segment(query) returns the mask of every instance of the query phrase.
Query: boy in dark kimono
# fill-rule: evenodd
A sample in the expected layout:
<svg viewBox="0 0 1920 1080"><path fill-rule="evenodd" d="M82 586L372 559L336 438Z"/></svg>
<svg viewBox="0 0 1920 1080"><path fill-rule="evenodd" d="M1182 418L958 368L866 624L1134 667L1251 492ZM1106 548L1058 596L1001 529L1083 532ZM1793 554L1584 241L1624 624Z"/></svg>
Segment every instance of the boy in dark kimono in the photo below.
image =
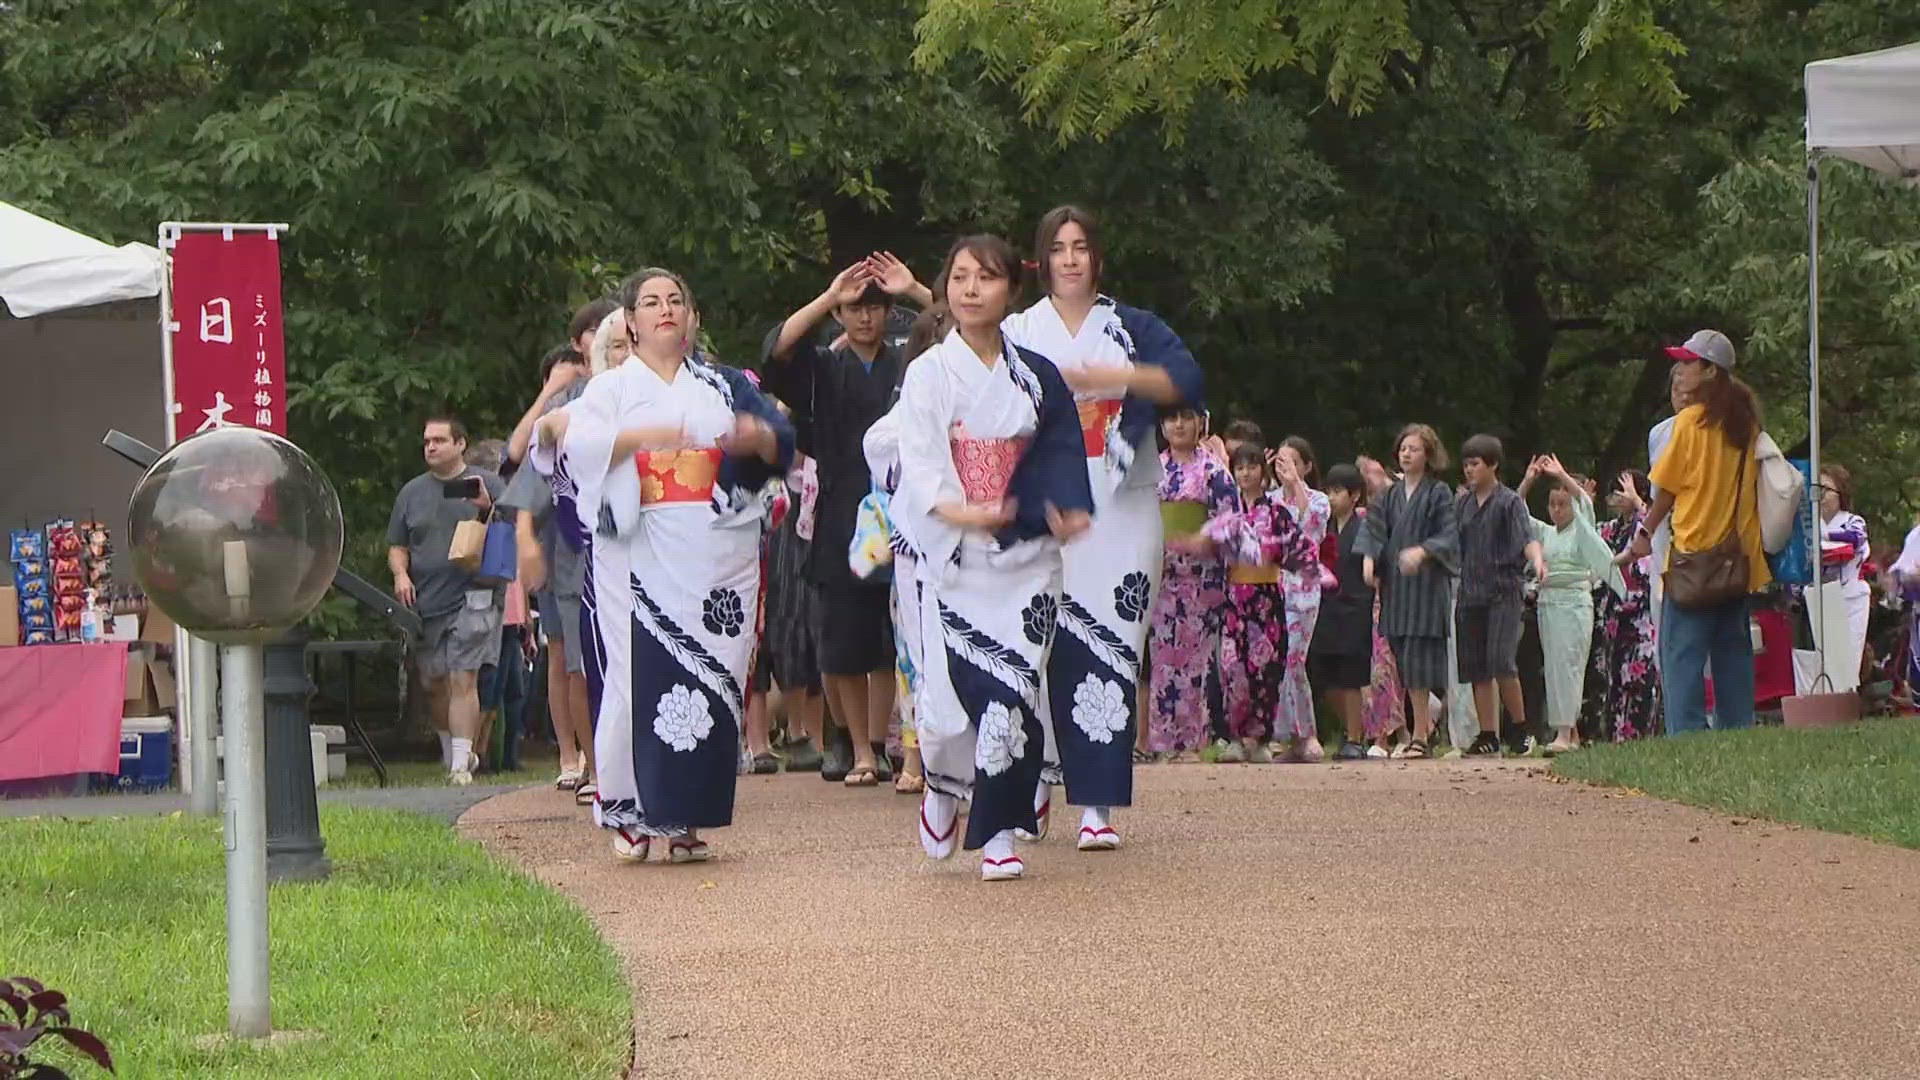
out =
<svg viewBox="0 0 1920 1080"><path fill-rule="evenodd" d="M1462 449L1462 467L1468 489L1457 496L1456 515L1459 531L1460 588L1456 612L1458 678L1472 687L1480 732L1465 752L1470 755L1498 755L1501 751L1495 684L1516 725L1525 726L1526 716L1517 659L1524 622L1524 571L1531 565L1538 581L1546 580L1541 545L1533 534L1530 515L1521 496L1498 480L1497 471L1503 451L1499 438L1481 433L1467 440Z"/></svg>
<svg viewBox="0 0 1920 1080"><path fill-rule="evenodd" d="M1430 473L1446 466L1445 453L1432 427L1422 424L1408 424L1396 440L1396 456L1403 475L1371 509L1357 547L1362 556L1365 581L1381 590L1380 626L1391 647L1414 711L1414 738L1395 754L1409 759L1429 756L1433 718L1428 691L1445 692L1450 682L1447 659L1452 584L1458 552L1454 499L1445 482Z"/></svg>
<svg viewBox="0 0 1920 1080"><path fill-rule="evenodd" d="M1328 537L1323 544L1323 559L1334 576L1333 584L1323 588L1319 617L1309 650L1308 663L1311 684L1322 692L1343 721L1346 736L1337 756L1344 761L1366 758L1361 710L1363 692L1370 684L1372 676L1374 589L1365 581L1364 556L1358 549L1368 518L1360 507L1366 487L1357 467L1340 462L1327 470L1326 490L1332 513Z"/></svg>

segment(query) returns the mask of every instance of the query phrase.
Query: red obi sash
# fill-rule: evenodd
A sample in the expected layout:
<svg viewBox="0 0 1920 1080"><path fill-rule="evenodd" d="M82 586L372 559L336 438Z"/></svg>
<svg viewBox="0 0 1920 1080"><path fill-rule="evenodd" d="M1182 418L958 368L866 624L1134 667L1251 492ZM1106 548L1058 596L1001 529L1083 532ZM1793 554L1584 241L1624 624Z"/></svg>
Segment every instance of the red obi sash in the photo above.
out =
<svg viewBox="0 0 1920 1080"><path fill-rule="evenodd" d="M677 503L704 503L711 500L723 451L715 447L701 449L638 451L634 456L641 484L641 501L643 506Z"/></svg>
<svg viewBox="0 0 1920 1080"><path fill-rule="evenodd" d="M1077 407L1086 456L1092 458L1104 457L1106 448L1109 423L1122 409L1123 399L1105 399L1101 400L1082 400L1077 402Z"/></svg>
<svg viewBox="0 0 1920 1080"><path fill-rule="evenodd" d="M996 503L1004 498L1016 465L1030 440L1026 437L983 439L962 437L951 440L953 458L967 501L972 504Z"/></svg>

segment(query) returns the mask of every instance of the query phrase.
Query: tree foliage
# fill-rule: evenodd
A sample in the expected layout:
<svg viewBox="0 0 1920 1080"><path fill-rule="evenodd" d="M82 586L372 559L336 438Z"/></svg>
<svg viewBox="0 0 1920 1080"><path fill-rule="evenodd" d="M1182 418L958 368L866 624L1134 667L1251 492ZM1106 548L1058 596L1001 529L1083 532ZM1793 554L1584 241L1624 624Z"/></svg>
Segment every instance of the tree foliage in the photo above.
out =
<svg viewBox="0 0 1920 1080"><path fill-rule="evenodd" d="M1515 66L1541 56L1564 89L1568 107L1597 126L1647 104L1675 110L1682 100L1670 63L1682 50L1678 39L1657 22L1653 0L1536 0L1522 5L1498 0L994 0L930 0L918 27L917 62L936 69L963 53L982 57L991 76L1016 86L1027 118L1050 125L1064 141L1083 135L1104 136L1138 113L1159 114L1177 138L1200 93L1217 87L1242 95L1262 76L1293 69L1315 74L1327 97L1357 112L1369 110L1389 88L1403 87L1433 62L1448 62L1428 29L1449 23L1467 32L1458 59L1476 52Z"/></svg>

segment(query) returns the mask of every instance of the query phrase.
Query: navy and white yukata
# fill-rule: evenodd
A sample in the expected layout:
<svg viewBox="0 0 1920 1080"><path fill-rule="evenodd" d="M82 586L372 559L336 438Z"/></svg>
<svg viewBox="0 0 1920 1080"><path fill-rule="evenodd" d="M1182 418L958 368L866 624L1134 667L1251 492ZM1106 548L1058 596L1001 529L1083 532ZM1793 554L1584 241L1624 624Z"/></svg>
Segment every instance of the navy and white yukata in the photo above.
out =
<svg viewBox="0 0 1920 1080"><path fill-rule="evenodd" d="M1005 830L1037 828L1033 797L1040 778L1046 734L1039 717L1041 682L1055 638L1062 583L1061 548L1046 525L1046 509L1093 511L1093 501L1072 394L1051 362L1008 341L989 367L955 331L908 367L897 409L901 479L889 505L893 525L918 557L911 564L919 585L922 667L915 715L928 788L972 803L963 847L976 850ZM1015 519L995 536L954 526L934 512L942 504L982 504L1008 497L1017 501Z"/></svg>
<svg viewBox="0 0 1920 1080"><path fill-rule="evenodd" d="M570 422L555 461L550 450L543 470L572 479L576 518L597 523L591 545L592 609L598 635L589 659L604 662L595 744L600 789L594 812L597 824L633 835L679 836L696 829L726 826L732 819L739 734L759 603L760 547L767 512L760 494L770 480L784 473L793 452L793 429L742 374L695 357L685 360L669 382L638 359L595 377L569 410ZM623 429L664 426L684 430L693 448L674 455L670 473L679 498L650 481L645 489L635 458L612 459L613 442ZM780 452L772 466L757 457L721 456L713 449L741 411L759 417L775 431ZM686 498L686 489L707 491L706 499Z"/></svg>
<svg viewBox="0 0 1920 1080"><path fill-rule="evenodd" d="M1070 804L1094 807L1130 806L1138 688L1148 628L1163 563L1163 532L1158 490L1162 468L1154 442L1158 411L1154 403L1132 395L1089 394L1075 400L1085 470L1098 509L1091 528L1064 549L1063 588L1057 614L1058 635L1044 674L1043 711L1050 719L1047 755L1050 781L1056 765ZM1156 315L1099 296L1076 334L1069 331L1049 297L1004 321L1002 331L1017 344L1046 356L1061 372L1151 364L1165 368L1185 403L1198 409L1203 390L1202 372L1183 343Z"/></svg>

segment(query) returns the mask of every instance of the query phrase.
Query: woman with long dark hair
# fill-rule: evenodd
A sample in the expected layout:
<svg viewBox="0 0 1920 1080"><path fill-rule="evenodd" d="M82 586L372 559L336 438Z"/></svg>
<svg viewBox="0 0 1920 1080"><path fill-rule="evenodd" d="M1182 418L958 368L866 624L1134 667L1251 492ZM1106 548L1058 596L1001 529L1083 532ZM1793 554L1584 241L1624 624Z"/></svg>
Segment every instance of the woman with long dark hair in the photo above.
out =
<svg viewBox="0 0 1920 1080"><path fill-rule="evenodd" d="M1069 804L1084 807L1078 838L1080 850L1111 850L1121 843L1110 817L1113 808L1130 805L1139 674L1162 557L1162 526L1158 504L1159 464L1153 437L1160 410L1178 405L1198 406L1203 384L1198 366L1180 339L1155 314L1119 303L1100 291L1104 252L1097 223L1085 210L1066 204L1041 216L1033 251L1044 297L1007 321L1003 329L1015 342L1050 358L1074 392L1083 449L1083 465L1099 509L1088 535L1064 552L1064 582L1059 614L1060 639L1050 655L1043 694L1050 720L1050 762L1059 764ZM1035 792L1042 834L1050 811L1050 783Z"/></svg>
<svg viewBox="0 0 1920 1080"><path fill-rule="evenodd" d="M1663 728L1659 705L1659 676L1654 664L1655 642L1649 575L1644 561L1625 552L1647 509L1652 493L1647 475L1637 469L1622 472L1607 503L1614 516L1597 527L1602 540L1615 553L1623 591L1602 584L1593 590L1595 616L1579 734L1582 743L1622 741L1659 734Z"/></svg>
<svg viewBox="0 0 1920 1080"><path fill-rule="evenodd" d="M1650 553L1652 533L1672 514L1672 542L1664 572L1666 588L1658 636L1668 732L1674 734L1706 728L1705 675L1710 666L1714 682L1716 727L1745 728L1753 723L1754 672L1747 597L1772 581L1762 547L1757 502L1755 446L1760 430L1759 406L1752 389L1734 375L1735 353L1731 340L1717 330L1703 330L1667 352L1675 364L1674 392L1692 402L1676 416L1670 441L1650 475L1659 490L1629 549L1636 558Z"/></svg>
<svg viewBox="0 0 1920 1080"><path fill-rule="evenodd" d="M963 846L982 851L982 879L1005 880L1022 877L1025 865L1014 849L1014 830L1038 831L1033 798L1042 772L1045 735L1039 713L1041 681L1055 637L1061 586L1061 544L1087 531L1094 502L1071 392L1050 360L1017 346L1000 331L1022 268L1004 239L984 235L962 238L950 251L936 290L956 324L943 340L908 366L899 401L900 481L890 505L893 523L914 551L921 610L922 686L916 719L927 784L919 821L920 840L930 856L943 859L954 853L960 802L972 802Z"/></svg>

